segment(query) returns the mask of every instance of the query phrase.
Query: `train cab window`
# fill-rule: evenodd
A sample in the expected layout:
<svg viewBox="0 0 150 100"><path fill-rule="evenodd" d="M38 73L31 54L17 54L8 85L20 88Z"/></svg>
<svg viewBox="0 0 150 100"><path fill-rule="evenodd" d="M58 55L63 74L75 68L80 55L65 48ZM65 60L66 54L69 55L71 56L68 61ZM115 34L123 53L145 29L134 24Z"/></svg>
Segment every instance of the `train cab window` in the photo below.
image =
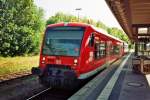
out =
<svg viewBox="0 0 150 100"><path fill-rule="evenodd" d="M80 55L80 49L82 41L83 36L84 34L85 28L81 27L61 26L63 27L49 27L46 29L44 41L43 45L42 52L43 55L58 56L76 56L76 57Z"/></svg>

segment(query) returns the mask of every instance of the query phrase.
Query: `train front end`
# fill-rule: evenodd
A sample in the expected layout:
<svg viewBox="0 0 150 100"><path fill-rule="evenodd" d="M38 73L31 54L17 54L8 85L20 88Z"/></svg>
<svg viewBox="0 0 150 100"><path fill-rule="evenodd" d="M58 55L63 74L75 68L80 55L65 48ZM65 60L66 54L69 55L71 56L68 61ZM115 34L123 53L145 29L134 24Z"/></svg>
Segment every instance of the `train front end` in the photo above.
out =
<svg viewBox="0 0 150 100"><path fill-rule="evenodd" d="M73 86L74 87L73 83L75 83L76 85L78 74L78 70L80 63L80 53L82 41L83 36L85 29L84 27L61 24L63 25L58 25L53 26L53 25L48 26L45 32L45 33L42 46L41 48L40 59L39 67L37 68L32 68L32 73L38 75L40 81L43 85L55 87L69 88Z"/></svg>

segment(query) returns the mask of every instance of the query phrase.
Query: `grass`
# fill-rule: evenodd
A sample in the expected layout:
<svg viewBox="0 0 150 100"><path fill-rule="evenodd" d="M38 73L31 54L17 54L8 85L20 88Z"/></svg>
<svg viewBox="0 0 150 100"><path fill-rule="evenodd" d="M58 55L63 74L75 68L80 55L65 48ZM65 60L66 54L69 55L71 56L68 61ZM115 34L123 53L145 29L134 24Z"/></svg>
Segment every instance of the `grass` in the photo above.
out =
<svg viewBox="0 0 150 100"><path fill-rule="evenodd" d="M9 57L3 58L5 57L0 57L0 76L8 74L19 73L17 72L31 71L31 68L34 67L38 66L39 58L39 56L32 56L30 57Z"/></svg>

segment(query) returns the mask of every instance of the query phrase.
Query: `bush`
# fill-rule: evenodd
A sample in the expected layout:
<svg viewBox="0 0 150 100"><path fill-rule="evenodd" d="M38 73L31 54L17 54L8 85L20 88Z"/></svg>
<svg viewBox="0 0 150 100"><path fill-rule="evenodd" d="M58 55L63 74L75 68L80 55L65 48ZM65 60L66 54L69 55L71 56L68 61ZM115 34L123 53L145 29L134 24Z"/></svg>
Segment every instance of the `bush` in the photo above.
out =
<svg viewBox="0 0 150 100"><path fill-rule="evenodd" d="M44 22L42 18L43 18L43 11L41 8L37 8L33 3L33 0L0 0L0 6L3 8L0 8L0 48L0 56L11 56L22 55L39 51L39 33L43 30Z"/></svg>

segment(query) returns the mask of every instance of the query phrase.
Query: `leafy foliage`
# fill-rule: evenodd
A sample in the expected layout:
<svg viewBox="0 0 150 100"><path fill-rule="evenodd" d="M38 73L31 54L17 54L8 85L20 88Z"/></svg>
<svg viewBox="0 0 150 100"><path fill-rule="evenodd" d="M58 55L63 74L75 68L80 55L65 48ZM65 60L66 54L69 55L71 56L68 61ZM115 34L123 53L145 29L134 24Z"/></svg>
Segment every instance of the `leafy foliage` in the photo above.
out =
<svg viewBox="0 0 150 100"><path fill-rule="evenodd" d="M37 52L38 52L39 46L39 31L40 33L43 29L44 24L43 21L42 16L43 18L43 11L41 8L37 8L33 3L33 0L0 0L0 40L0 55L3 56L10 56L23 55L28 53Z"/></svg>
<svg viewBox="0 0 150 100"><path fill-rule="evenodd" d="M63 12L59 12L57 13L53 16L52 16L47 20L46 25L51 24L62 22L81 22L91 24L97 27L100 27L104 29L107 29L107 26L105 25L100 21L97 22L91 19L89 19L86 17L78 19L78 17L72 15L61 13Z"/></svg>
<svg viewBox="0 0 150 100"><path fill-rule="evenodd" d="M46 25L51 24L57 23L60 22L77 22L78 20L78 18L74 16L70 15L67 15L61 12L56 13L54 16L52 16L47 20Z"/></svg>
<svg viewBox="0 0 150 100"><path fill-rule="evenodd" d="M129 43L129 40L126 34L123 34L125 33L121 30L117 28L113 27L112 28L108 28L107 31L108 33L126 42Z"/></svg>

